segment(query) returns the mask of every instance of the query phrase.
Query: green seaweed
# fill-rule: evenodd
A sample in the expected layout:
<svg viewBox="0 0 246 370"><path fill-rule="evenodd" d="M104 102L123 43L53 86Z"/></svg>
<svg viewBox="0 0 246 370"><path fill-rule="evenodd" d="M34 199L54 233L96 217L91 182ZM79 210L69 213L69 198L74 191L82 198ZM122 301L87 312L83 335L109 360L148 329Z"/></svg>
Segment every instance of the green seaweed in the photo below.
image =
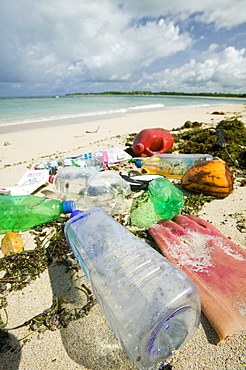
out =
<svg viewBox="0 0 246 370"><path fill-rule="evenodd" d="M181 213L182 215L186 215L190 214L196 216L198 216L199 211L202 209L203 205L216 199L218 199L215 197L202 194L192 194L185 197L185 203L182 209Z"/></svg>

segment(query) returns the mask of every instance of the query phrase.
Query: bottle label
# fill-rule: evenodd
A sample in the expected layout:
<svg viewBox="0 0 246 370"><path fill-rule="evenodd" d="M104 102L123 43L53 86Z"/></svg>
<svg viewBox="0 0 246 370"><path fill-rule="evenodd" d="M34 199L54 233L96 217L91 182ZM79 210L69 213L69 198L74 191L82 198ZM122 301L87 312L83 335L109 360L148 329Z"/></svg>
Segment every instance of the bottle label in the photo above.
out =
<svg viewBox="0 0 246 370"><path fill-rule="evenodd" d="M41 186L48 182L49 178L49 173L47 169L43 169L41 170L32 170L26 171L22 177L13 187L1 188L0 189L0 194L16 196L21 195L29 195L31 194Z"/></svg>

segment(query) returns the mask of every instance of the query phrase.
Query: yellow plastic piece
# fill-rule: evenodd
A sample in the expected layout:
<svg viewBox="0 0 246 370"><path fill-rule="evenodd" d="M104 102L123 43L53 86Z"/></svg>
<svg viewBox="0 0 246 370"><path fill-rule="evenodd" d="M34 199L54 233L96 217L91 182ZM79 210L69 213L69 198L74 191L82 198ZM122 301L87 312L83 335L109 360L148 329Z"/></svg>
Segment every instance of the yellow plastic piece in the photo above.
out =
<svg viewBox="0 0 246 370"><path fill-rule="evenodd" d="M14 232L7 232L2 240L1 244L1 248L4 255L9 255L9 254L22 252L24 248L24 245L22 237L18 234Z"/></svg>

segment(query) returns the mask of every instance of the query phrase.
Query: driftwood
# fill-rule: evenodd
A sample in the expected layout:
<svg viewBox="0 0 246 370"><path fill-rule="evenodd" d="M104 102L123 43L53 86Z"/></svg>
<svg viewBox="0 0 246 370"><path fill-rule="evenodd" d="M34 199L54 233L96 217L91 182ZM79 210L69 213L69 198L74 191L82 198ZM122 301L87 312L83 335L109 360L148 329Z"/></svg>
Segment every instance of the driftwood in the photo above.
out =
<svg viewBox="0 0 246 370"><path fill-rule="evenodd" d="M98 132L98 131L100 127L99 125L98 128L94 131L90 131L86 130L85 133L94 133Z"/></svg>

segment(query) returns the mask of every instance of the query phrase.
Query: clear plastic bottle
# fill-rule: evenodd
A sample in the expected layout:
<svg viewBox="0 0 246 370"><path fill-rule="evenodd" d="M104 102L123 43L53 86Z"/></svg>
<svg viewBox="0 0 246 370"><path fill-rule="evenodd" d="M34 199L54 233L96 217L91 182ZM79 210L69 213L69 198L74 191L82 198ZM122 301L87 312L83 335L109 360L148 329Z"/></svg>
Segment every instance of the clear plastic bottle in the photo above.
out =
<svg viewBox="0 0 246 370"><path fill-rule="evenodd" d="M167 358L188 341L196 331L200 321L200 301L198 292L196 287L186 275L150 246L135 236L100 208L95 208L76 215L65 224L65 235L69 244L91 284L98 303L123 347L137 367L141 369L155 369L165 363Z"/></svg>
<svg viewBox="0 0 246 370"><path fill-rule="evenodd" d="M71 213L75 207L74 201L67 201L62 203L58 200L44 198L32 195L23 195L21 196L0 196L0 234L4 234L10 231L16 232L29 230L34 227L45 223L55 219L63 213Z"/></svg>
<svg viewBox="0 0 246 370"><path fill-rule="evenodd" d="M75 157L67 158L56 159L48 161L38 164L35 165L35 169L46 169L48 170L50 175L55 175L60 168L66 167L73 166L81 168L88 168L96 170L98 170L102 167L103 163L98 159L94 157L93 153L88 153L83 155Z"/></svg>
<svg viewBox="0 0 246 370"><path fill-rule="evenodd" d="M186 171L191 167L196 164L207 160L211 160L214 158L210 155L206 154L157 154L151 157L150 157L143 161L135 161L136 167L145 169L148 173L153 174L159 174L165 176L169 178L181 178Z"/></svg>
<svg viewBox="0 0 246 370"><path fill-rule="evenodd" d="M77 208L84 210L95 207L102 207L109 213L112 215L123 212L125 211L126 207L125 197L131 193L130 185L119 175L112 171L105 171L99 172L95 170L87 168L79 168L71 166L60 169L54 177L53 182L53 188L59 200L74 200Z"/></svg>
<svg viewBox="0 0 246 370"><path fill-rule="evenodd" d="M106 169L107 168L115 164L127 162L128 160L132 158L127 152L116 147L115 147L95 152L91 152L83 154L73 157L69 157L50 160L45 162L41 163L35 165L35 169L48 169L50 175L54 175L59 169L63 167L72 166L84 168L90 168L98 170L102 168Z"/></svg>
<svg viewBox="0 0 246 370"><path fill-rule="evenodd" d="M85 193L87 187L88 179L98 174L98 171L90 168L80 168L71 166L67 166L69 167L60 168L56 175L50 176L49 181L53 184L53 188L59 200L65 201L70 199L78 202Z"/></svg>

